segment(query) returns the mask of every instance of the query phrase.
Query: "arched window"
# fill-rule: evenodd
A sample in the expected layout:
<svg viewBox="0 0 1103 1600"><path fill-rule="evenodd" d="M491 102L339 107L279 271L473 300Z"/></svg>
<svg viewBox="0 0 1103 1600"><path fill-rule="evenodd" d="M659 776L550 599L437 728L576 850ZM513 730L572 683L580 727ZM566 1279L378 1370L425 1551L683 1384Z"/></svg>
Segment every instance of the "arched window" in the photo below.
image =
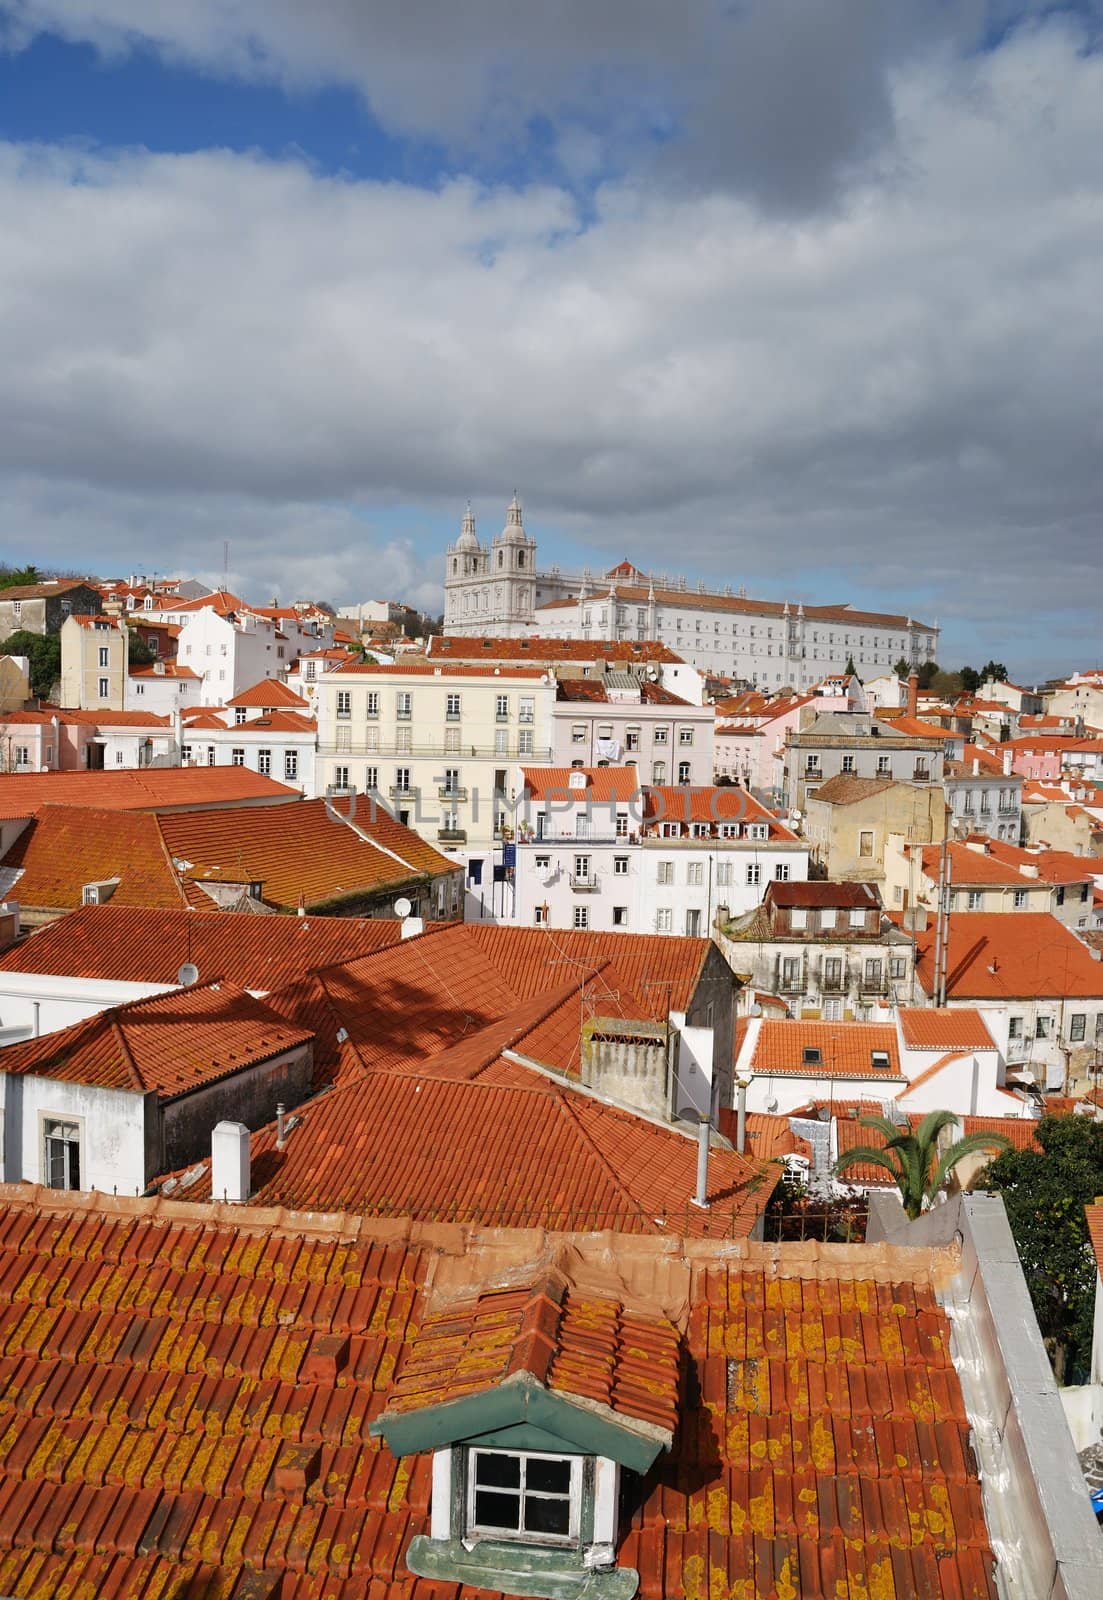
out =
<svg viewBox="0 0 1103 1600"><path fill-rule="evenodd" d="M523 568L525 564L525 554L524 550L519 550L517 558L519 568Z"/></svg>
<svg viewBox="0 0 1103 1600"><path fill-rule="evenodd" d="M457 575L459 566L457 558L453 558L452 567L453 575Z"/></svg>
<svg viewBox="0 0 1103 1600"><path fill-rule="evenodd" d="M498 556L498 565L500 569L504 564L504 553L499 549Z"/></svg>

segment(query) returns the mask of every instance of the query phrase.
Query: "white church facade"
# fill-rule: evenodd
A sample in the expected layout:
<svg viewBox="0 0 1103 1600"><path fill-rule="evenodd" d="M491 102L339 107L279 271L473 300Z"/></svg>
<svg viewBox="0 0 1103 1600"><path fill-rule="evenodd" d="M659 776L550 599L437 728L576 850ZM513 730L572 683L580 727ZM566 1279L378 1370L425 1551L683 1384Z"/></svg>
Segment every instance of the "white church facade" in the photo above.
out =
<svg viewBox="0 0 1103 1600"><path fill-rule="evenodd" d="M506 525L487 548L478 541L473 513L468 507L459 539L448 547L446 558L444 630L446 634L508 638L538 637L589 640L638 640L663 643L700 671L746 682L763 690L808 689L853 661L859 678L883 676L903 657L914 668L937 658L939 628L902 615L852 610L848 605L817 605L749 599L744 592L688 584L684 578L648 575L626 560L599 576L536 569L536 541L524 530L521 506L516 496L508 509Z"/></svg>

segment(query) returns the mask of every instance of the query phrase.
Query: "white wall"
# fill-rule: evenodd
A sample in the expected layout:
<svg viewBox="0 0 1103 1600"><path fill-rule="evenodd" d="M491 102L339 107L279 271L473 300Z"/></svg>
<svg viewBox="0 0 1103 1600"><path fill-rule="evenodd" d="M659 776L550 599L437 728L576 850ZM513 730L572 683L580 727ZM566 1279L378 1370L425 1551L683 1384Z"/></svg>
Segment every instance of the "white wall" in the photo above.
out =
<svg viewBox="0 0 1103 1600"><path fill-rule="evenodd" d="M21 1029L26 1037L49 1034L114 1006L169 991L174 985L84 979L62 975L0 971L0 1030ZM3 1064L3 1056L0 1050L0 1071Z"/></svg>
<svg viewBox="0 0 1103 1600"><path fill-rule="evenodd" d="M145 1188L146 1097L140 1092L115 1090L27 1075L9 1076L0 1073L4 1101L3 1134L4 1181L43 1182L45 1178L43 1120L52 1116L80 1124L81 1188L132 1195Z"/></svg>

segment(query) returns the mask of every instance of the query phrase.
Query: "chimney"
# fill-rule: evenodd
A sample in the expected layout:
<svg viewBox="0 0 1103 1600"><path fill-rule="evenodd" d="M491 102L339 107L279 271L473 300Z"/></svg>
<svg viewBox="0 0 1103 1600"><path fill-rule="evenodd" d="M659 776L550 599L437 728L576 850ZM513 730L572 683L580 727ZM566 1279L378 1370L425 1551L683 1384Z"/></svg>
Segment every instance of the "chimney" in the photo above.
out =
<svg viewBox="0 0 1103 1600"><path fill-rule="evenodd" d="M423 933L425 924L423 918L415 916L408 916L402 919L401 930L401 936L403 940L414 937Z"/></svg>
<svg viewBox="0 0 1103 1600"><path fill-rule="evenodd" d="M247 1202L250 1191L250 1130L242 1123L222 1121L212 1131L212 1154L211 1177L212 1199L238 1203Z"/></svg>
<svg viewBox="0 0 1103 1600"><path fill-rule="evenodd" d="M1002 758L1002 770L1004 776L1010 776L1012 773L1013 752L1009 749L1003 751Z"/></svg>
<svg viewBox="0 0 1103 1600"><path fill-rule="evenodd" d="M907 716L913 718L917 717L919 682L917 672L913 670L909 675L907 682Z"/></svg>
<svg viewBox="0 0 1103 1600"><path fill-rule="evenodd" d="M707 1209L709 1204L707 1196L708 1190L708 1166L710 1131L710 1120L708 1114L701 1114L699 1122L698 1138L696 1192L692 1203L699 1208Z"/></svg>
<svg viewBox="0 0 1103 1600"><path fill-rule="evenodd" d="M749 1080L739 1079L737 1083L737 1114L736 1137L736 1149L739 1154L745 1154L746 1138L746 1110L747 1090L749 1086Z"/></svg>
<svg viewBox="0 0 1103 1600"><path fill-rule="evenodd" d="M971 772L974 777L979 776L980 770L980 763L979 758L973 758L972 763Z"/></svg>
<svg viewBox="0 0 1103 1600"><path fill-rule="evenodd" d="M286 1109L284 1103L277 1103L276 1110L277 1138L277 1148L282 1149L286 1139Z"/></svg>

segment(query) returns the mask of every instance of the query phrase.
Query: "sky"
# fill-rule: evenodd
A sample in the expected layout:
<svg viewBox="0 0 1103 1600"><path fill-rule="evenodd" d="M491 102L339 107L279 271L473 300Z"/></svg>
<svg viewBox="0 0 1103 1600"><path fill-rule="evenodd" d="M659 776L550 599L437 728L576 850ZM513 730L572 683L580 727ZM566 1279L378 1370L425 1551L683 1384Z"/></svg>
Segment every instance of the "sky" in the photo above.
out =
<svg viewBox="0 0 1103 1600"><path fill-rule="evenodd" d="M1002 659L1020 680L1103 664L1103 0L1061 4L976 0L563 0L541 6L482 0L0 0L0 559L68 570L223 575L248 598L403 599L439 611L444 550L470 498L484 538L497 532L516 488L542 563L599 569L629 555L642 568L744 587L753 596L891 609L942 625L942 665Z"/></svg>

